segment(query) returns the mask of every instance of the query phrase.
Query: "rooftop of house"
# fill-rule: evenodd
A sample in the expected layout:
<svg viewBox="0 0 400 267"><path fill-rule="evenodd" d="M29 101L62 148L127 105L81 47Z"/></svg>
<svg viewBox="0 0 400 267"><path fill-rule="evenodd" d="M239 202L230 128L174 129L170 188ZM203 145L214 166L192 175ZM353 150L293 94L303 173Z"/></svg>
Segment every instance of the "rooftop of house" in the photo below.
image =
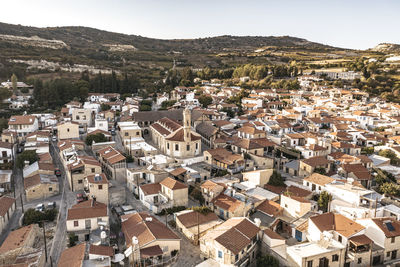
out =
<svg viewBox="0 0 400 267"><path fill-rule="evenodd" d="M67 216L67 220L74 220L90 218L95 218L104 217L108 216L108 212L107 205L96 201L92 199L73 205L69 210L68 208Z"/></svg>
<svg viewBox="0 0 400 267"><path fill-rule="evenodd" d="M348 238L356 234L365 229L365 227L346 217L342 215L337 213L330 212L315 216L310 217L310 221L312 221L321 232L326 231L335 231L344 237Z"/></svg>

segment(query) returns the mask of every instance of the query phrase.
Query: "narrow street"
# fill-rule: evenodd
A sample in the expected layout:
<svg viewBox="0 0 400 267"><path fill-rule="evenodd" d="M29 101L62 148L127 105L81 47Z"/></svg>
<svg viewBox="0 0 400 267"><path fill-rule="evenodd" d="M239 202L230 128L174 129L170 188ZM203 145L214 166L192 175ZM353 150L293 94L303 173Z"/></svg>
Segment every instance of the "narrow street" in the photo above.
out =
<svg viewBox="0 0 400 267"><path fill-rule="evenodd" d="M66 221L67 211L75 202L75 197L74 193L70 191L68 183L66 178L64 166L62 165L61 160L59 155L59 151L55 144L52 141L50 147L50 152L52 156L55 167L59 168L61 171L61 175L59 178L61 197L60 203L58 206L59 210L59 214L57 220L56 230L51 246L49 255L49 259L46 266L51 266L51 262L52 260L53 266L57 265L59 257L67 244Z"/></svg>

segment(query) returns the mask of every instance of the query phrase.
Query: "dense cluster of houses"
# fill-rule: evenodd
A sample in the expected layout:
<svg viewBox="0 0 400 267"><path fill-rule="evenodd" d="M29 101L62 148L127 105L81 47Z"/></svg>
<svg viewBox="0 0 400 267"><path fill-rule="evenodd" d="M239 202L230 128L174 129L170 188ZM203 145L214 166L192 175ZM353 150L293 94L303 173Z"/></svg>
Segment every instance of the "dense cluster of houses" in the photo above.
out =
<svg viewBox="0 0 400 267"><path fill-rule="evenodd" d="M0 145L2 165L13 161L22 143L25 150L35 150L39 160L26 163L23 169L25 201L43 200L61 193L49 145L53 145L69 190L77 194L76 203L68 207L65 221L67 233L76 237L77 245L63 250L58 266L111 266L111 262L127 261L131 264L167 265L182 257L182 237L201 249L199 266L247 266L263 255L273 255L282 266L370 266L377 265L396 266L400 261L400 196L396 191L383 191L381 183L389 184L399 191L400 169L395 157L400 157L400 105L382 101L354 88L329 88L317 85L318 76L299 76L301 90L258 89L250 90L207 83L195 88L177 87L169 93L154 94L153 111L139 111L142 98L133 96L122 100L118 94L90 93L86 103L69 102L56 114L35 114L12 116L9 121L9 128L2 133ZM35 225L13 231L9 236L27 233L20 244L11 246L6 240L0 248L0 257L7 257L7 262L16 262L25 249L34 246L30 240L35 233ZM15 209L15 198L4 196L0 198L0 226L4 228ZM2 170L0 177L4 192L10 192L10 172ZM87 144L84 139L100 133L104 140ZM112 222L120 225L121 236L112 238ZM209 96L213 102L207 106L202 106L200 95ZM161 215L173 213L168 219L174 223L163 223ZM159 111L165 101L173 103Z"/></svg>

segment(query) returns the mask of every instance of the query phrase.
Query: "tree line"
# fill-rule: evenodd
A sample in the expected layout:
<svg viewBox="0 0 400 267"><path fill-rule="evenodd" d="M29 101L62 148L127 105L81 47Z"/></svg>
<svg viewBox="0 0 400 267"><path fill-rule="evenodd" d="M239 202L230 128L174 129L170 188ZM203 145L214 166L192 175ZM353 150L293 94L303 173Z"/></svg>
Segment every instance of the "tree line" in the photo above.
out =
<svg viewBox="0 0 400 267"><path fill-rule="evenodd" d="M43 109L56 109L73 100L78 101L84 101L88 97L88 93L92 92L99 93L113 93L128 94L137 93L140 83L133 75L124 74L122 75L117 75L114 71L110 74L104 74L100 73L91 78L87 72L83 72L79 80L75 81L67 79L61 78L45 81L38 79L27 81L34 85L34 90L33 95L34 99L32 104Z"/></svg>

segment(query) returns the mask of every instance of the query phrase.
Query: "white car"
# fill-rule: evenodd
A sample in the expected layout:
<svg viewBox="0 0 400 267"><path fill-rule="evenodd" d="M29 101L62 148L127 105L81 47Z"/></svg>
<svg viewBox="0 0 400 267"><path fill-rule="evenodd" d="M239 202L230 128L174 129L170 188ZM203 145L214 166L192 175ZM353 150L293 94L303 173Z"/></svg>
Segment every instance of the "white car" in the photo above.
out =
<svg viewBox="0 0 400 267"><path fill-rule="evenodd" d="M45 209L45 205L43 204L38 204L35 209L35 210L43 212Z"/></svg>
<svg viewBox="0 0 400 267"><path fill-rule="evenodd" d="M55 136L53 136L52 139L53 142L56 142L57 141L57 137Z"/></svg>

